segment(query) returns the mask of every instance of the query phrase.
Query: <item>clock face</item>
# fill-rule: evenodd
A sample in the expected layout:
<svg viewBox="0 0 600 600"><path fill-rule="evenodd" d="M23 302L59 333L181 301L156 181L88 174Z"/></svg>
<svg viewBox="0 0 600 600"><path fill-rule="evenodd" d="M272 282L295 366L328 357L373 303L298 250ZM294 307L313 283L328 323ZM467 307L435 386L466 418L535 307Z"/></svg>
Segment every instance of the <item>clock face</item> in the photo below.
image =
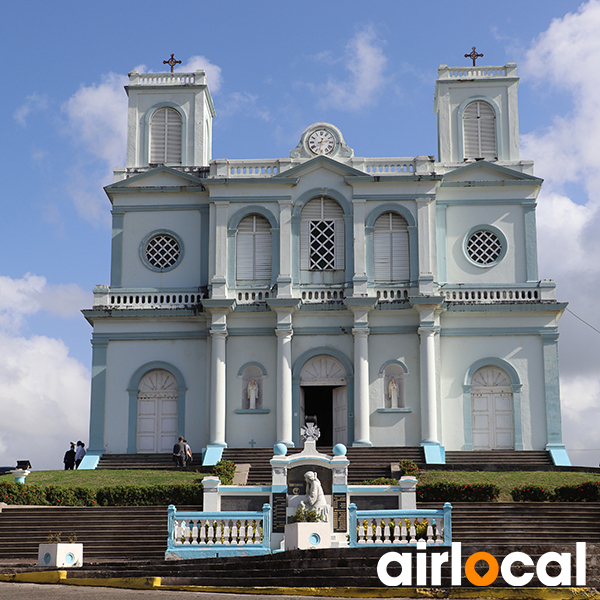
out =
<svg viewBox="0 0 600 600"><path fill-rule="evenodd" d="M311 152L316 155L327 155L332 153L336 144L335 136L328 129L318 129L311 133L308 139L308 146Z"/></svg>

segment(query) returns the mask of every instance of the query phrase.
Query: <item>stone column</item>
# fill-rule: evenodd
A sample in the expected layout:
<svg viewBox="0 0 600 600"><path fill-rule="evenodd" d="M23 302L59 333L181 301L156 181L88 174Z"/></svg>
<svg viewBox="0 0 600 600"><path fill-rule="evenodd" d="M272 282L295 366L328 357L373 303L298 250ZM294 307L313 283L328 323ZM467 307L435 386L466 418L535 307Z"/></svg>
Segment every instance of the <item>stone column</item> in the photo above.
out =
<svg viewBox="0 0 600 600"><path fill-rule="evenodd" d="M299 305L299 300L275 298L268 301L269 306L277 313L277 324L275 330L277 341L277 443L282 443L289 447L294 447L292 426L293 418L292 389L292 339L293 335L292 322L292 315Z"/></svg>
<svg viewBox="0 0 600 600"><path fill-rule="evenodd" d="M279 216L280 233L279 274L277 278L277 285L278 289L277 294L277 298L292 298L292 292L291 263L292 250L291 252L292 240L291 223L293 203L291 199L279 200L279 207L280 211Z"/></svg>
<svg viewBox="0 0 600 600"><path fill-rule="evenodd" d="M227 446L226 441L226 361L227 314L233 309L235 302L227 300L215 300L211 299L203 301L204 308L210 312L212 319L210 331L211 339L211 359L210 376L209 447L223 448Z"/></svg>
<svg viewBox="0 0 600 600"><path fill-rule="evenodd" d="M435 359L435 327L420 327L418 331L420 338L421 389L421 413L422 443L438 443L437 434L437 409L436 386Z"/></svg>
<svg viewBox="0 0 600 600"><path fill-rule="evenodd" d="M419 294L425 295L429 295L433 294L434 288L434 279L433 275L434 269L435 243L435 239L432 235L432 225L435 226L434 219L430 208L432 199L416 199L417 209L418 240L419 262Z"/></svg>
<svg viewBox="0 0 600 600"><path fill-rule="evenodd" d="M368 314L375 304L376 300L369 298L349 298L344 301L347 307L353 312L354 324L352 331L354 338L354 411L355 418L354 425L354 446L373 446L370 437L370 394L368 338L369 334L368 321Z"/></svg>
<svg viewBox="0 0 600 600"><path fill-rule="evenodd" d="M353 199L353 225L354 247L354 263L353 286L353 296L357 297L364 296L368 294L367 284L365 248L365 223L366 199Z"/></svg>

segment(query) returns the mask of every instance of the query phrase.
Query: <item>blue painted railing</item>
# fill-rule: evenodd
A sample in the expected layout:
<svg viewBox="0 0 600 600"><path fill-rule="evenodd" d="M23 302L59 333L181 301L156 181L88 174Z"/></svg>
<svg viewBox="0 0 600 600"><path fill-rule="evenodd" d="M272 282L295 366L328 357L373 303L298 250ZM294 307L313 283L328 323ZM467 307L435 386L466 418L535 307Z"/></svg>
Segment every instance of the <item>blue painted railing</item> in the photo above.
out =
<svg viewBox="0 0 600 600"><path fill-rule="evenodd" d="M373 510L359 511L352 502L349 506L349 547L356 547L368 544L375 545L384 545L405 546L416 545L417 541L425 541L428 546L450 546L452 537L451 516L451 503L445 503L443 508L438 510L425 509L407 510Z"/></svg>
<svg viewBox="0 0 600 600"><path fill-rule="evenodd" d="M270 554L271 508L270 504L263 504L263 511L199 512L180 512L171 504L168 509L168 541L165 556L176 555L182 558L198 558L220 556L236 556Z"/></svg>

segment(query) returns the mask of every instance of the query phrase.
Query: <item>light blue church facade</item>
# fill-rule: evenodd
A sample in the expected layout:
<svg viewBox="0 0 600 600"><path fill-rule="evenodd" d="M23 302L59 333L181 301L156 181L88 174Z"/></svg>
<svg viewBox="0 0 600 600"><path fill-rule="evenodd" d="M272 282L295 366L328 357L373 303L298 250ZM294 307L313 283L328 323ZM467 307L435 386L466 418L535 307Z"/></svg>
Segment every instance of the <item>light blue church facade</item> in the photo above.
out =
<svg viewBox="0 0 600 600"><path fill-rule="evenodd" d="M439 67L434 104L438 130L437 159L433 156L370 158L356 156L338 128L326 122L309 125L288 157L273 159L211 159L212 122L215 113L205 73L129 73L127 165L116 169L114 183L105 188L113 209L111 284L95 286L93 307L83 312L93 328L93 363L88 468L104 453L168 453L181 434L209 465L216 463L225 447L271 447L276 443L300 445L300 428L308 420L318 422L322 445L423 446L428 463L444 463L446 450L549 449L556 464L570 464L561 435L557 321L567 305L556 301L553 281L538 279L535 210L542 181L533 174L533 162L519 158L516 64L492 67Z"/></svg>

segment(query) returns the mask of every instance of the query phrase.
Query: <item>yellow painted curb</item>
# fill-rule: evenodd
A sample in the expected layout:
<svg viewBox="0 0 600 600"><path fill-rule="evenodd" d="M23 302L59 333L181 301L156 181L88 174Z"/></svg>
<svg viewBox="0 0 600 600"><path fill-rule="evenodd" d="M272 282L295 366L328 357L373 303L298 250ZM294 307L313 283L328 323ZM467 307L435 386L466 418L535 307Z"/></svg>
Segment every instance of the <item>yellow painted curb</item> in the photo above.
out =
<svg viewBox="0 0 600 600"><path fill-rule="evenodd" d="M60 582L61 584L79 586L109 587L129 589L146 589L159 588L161 584L161 577L133 577L131 578L68 578Z"/></svg>
<svg viewBox="0 0 600 600"><path fill-rule="evenodd" d="M333 597L356 598L429 598L470 599L501 600L600 600L600 592L586 588L495 588L491 587L481 588L452 588L448 589L430 588L358 588L266 587L242 587L177 585L160 586L160 590L247 594Z"/></svg>
<svg viewBox="0 0 600 600"><path fill-rule="evenodd" d="M19 573L0 575L0 581L25 583L56 584L64 582L67 577L67 572L63 570L59 571L45 571L41 572Z"/></svg>

